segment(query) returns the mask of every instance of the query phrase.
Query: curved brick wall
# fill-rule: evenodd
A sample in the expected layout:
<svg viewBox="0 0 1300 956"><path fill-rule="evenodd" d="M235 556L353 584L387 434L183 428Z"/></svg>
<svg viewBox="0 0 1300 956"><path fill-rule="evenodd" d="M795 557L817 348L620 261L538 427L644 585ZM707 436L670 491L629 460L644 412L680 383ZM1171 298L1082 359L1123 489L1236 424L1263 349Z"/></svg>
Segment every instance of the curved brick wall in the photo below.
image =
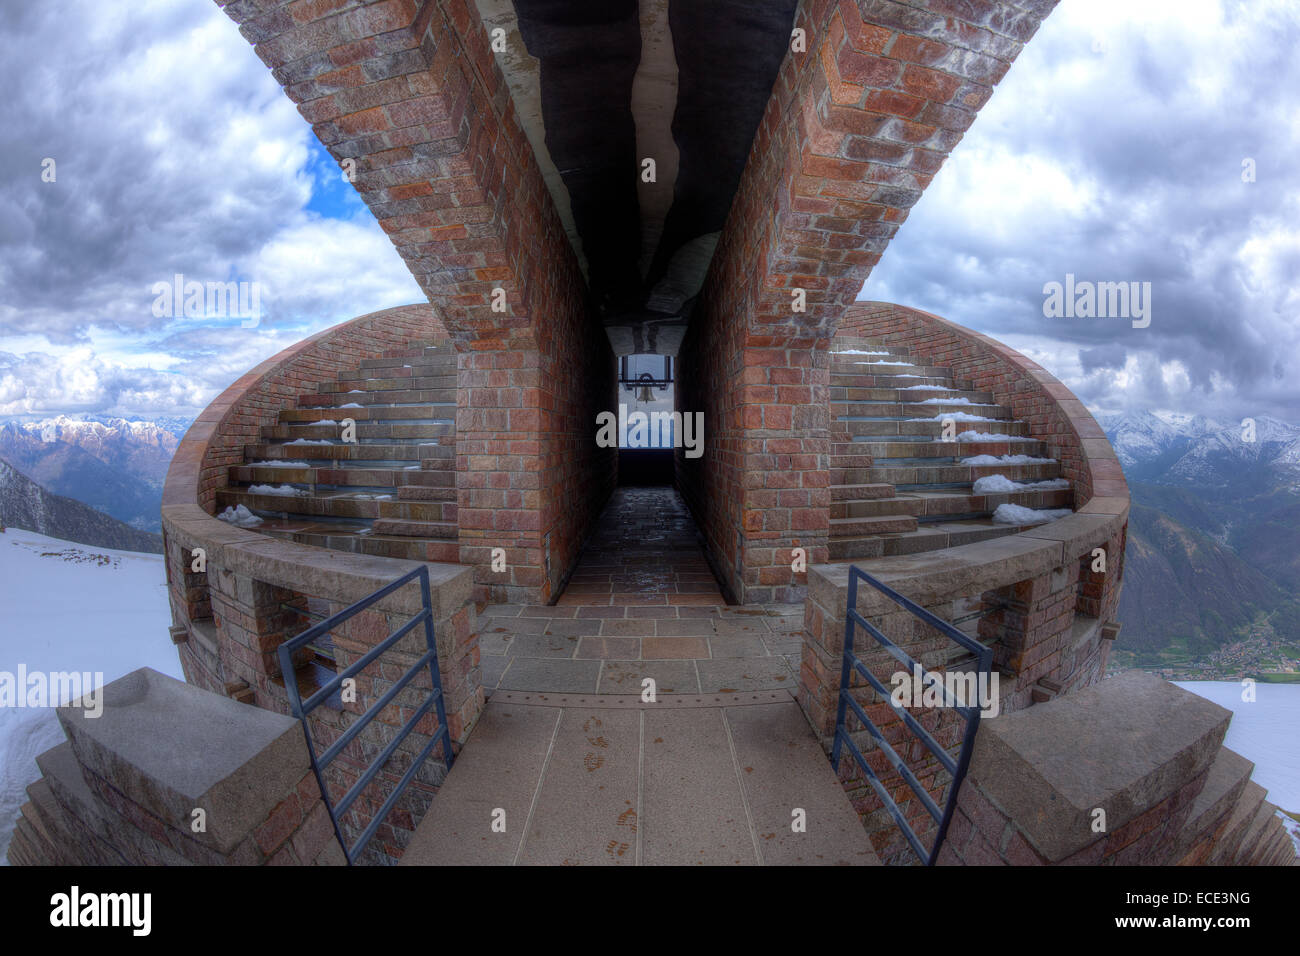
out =
<svg viewBox="0 0 1300 956"><path fill-rule="evenodd" d="M1035 363L994 339L924 311L872 301L847 310L836 334L882 340L885 346L906 346L917 364L945 367L1013 412L1062 464L1062 474L1076 486L1075 514L1020 533L943 550L809 567L799 701L824 741L832 734L839 691L850 565L855 565L946 620L955 618L954 601L980 601L984 610L977 628L982 640L993 648L993 668L1001 674L1000 705L1003 712L1016 711L1090 686L1104 677L1111 641L1120 629L1114 619L1122 582L1129 495L1116 455L1093 417L1064 385ZM928 668L943 668L950 643L870 587L861 586L857 610ZM851 760L841 767L842 778L882 860L903 861L908 855L888 815ZM854 674L854 696L891 741L903 740L905 730L891 708ZM931 758L911 766L937 802L943 799L949 778ZM946 711L933 718L932 734L948 747L959 743L960 724ZM898 794L907 789L878 749L867 755L885 785ZM1091 571L1096 548L1105 550L1106 572ZM859 648L870 650L870 639L858 632ZM881 655L878 664L889 671L892 660Z"/></svg>
<svg viewBox="0 0 1300 956"><path fill-rule="evenodd" d="M184 438L168 472L162 506L164 549L173 624L171 631L188 683L270 711L288 712L288 695L277 657L278 646L319 617L336 613L421 565L417 562L330 550L278 539L221 521L212 515L217 490L226 484L229 466L244 461L244 446L259 442L261 426L275 423L279 411L362 360L443 334L428 304L388 309L350 320L293 345L245 374L204 410ZM463 743L484 703L472 596L473 569L456 564L427 563L435 631L452 739ZM422 608L418 587L413 582L332 632L337 668L347 667ZM326 746L363 711L389 687L374 671L397 664L400 672L422 654L422 636L401 641L376 664L357 674L357 701L320 707L311 715L313 739ZM371 854L376 862L393 862L400 854L438 785L437 770L431 766L410 788L381 828ZM375 754L367 734L401 727L418 697L423 675L416 679L339 758L337 786L345 786ZM357 802L343 826L355 835L379 806L371 789ZM294 679L309 694L324 675L320 666L300 659ZM415 753L437 726L430 714L402 747ZM401 750L378 779L392 784L401 775ZM202 567L196 569L196 549L202 549Z"/></svg>
<svg viewBox="0 0 1300 956"><path fill-rule="evenodd" d="M244 462L243 447L259 442L261 426L275 424L279 410L292 406L298 395L314 391L317 383L337 376L339 372L356 367L362 359L376 357L386 350L402 348L408 343L445 335L429 304L420 304L387 309L346 321L298 342L255 367L232 384L199 415L182 440L171 463L164 486L163 505L196 504L211 512L216 490L226 485L229 466Z"/></svg>
<svg viewBox="0 0 1300 956"><path fill-rule="evenodd" d="M1128 488L1117 458L1098 423L1068 388L1038 364L996 340L935 315L899 305L880 302L866 302L847 309L837 333L879 338L887 344L907 345L912 354L926 360L926 364L950 368L956 378L970 382L975 389L993 392L996 402L1011 409L1014 417L1029 423L1032 436L1046 442L1062 466L1063 476L1075 483L1077 509L1095 496L1128 500Z"/></svg>

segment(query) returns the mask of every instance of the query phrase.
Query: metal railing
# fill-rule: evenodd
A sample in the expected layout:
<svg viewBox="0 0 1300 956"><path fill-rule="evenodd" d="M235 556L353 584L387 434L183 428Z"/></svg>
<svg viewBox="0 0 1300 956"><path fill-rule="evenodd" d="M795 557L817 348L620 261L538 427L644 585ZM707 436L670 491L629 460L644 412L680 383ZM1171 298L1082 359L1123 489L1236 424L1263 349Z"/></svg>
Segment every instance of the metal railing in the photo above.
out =
<svg viewBox="0 0 1300 956"><path fill-rule="evenodd" d="M302 723L312 766L337 837L350 866L354 863L440 740L446 769L450 770L453 759L436 647L427 567L422 566L278 646L278 656L293 715ZM303 700L294 679L293 652L321 637L405 585L417 579L421 587L422 609L402 626ZM354 677L419 625L423 623L427 649L421 658L323 752L318 756L307 717L311 712L342 690L344 681ZM400 692L426 666L433 682L428 697L341 799L333 801L323 771ZM350 848L342 834L340 820L430 709L435 707L438 728L357 840Z"/></svg>
<svg viewBox="0 0 1300 956"><path fill-rule="evenodd" d="M943 687L943 703L954 708L966 721L960 752L955 760L904 707L894 702L890 692L866 667L853 650L856 625L860 626L913 674L931 674L857 611L858 580L864 580L900 606L975 655L977 664L976 687L989 687L992 654L991 650L858 568L851 565L846 616L843 663L832 753L832 767L838 772L842 748L846 746L906 838L909 846L927 867L933 865L942 846L955 807L958 791L967 770L982 708L960 703ZM850 693L851 675L856 672L867 681L952 776L944 806L940 808ZM888 791L847 732L846 717L850 708L895 770L910 787L926 811L939 825L934 845L927 850Z"/></svg>

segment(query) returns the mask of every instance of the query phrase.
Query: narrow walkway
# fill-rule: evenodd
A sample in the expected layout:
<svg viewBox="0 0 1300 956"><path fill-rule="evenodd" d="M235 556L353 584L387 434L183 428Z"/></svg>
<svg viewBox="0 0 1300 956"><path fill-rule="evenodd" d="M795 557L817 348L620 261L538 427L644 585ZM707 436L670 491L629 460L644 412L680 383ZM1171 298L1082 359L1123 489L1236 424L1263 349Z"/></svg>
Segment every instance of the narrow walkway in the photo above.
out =
<svg viewBox="0 0 1300 956"><path fill-rule="evenodd" d="M499 690L581 694L640 694L644 677L653 678L660 694L733 693L760 690L794 690L798 681L803 605L726 606L704 556L694 522L676 490L670 487L621 487L617 489L565 591L555 606L487 605L478 626L484 685L489 695Z"/></svg>
<svg viewBox="0 0 1300 956"><path fill-rule="evenodd" d="M879 864L863 828L797 704L783 691L737 695L660 697L657 703L643 704L638 697L521 694L502 691L492 698L401 860L401 865L756 865Z"/></svg>

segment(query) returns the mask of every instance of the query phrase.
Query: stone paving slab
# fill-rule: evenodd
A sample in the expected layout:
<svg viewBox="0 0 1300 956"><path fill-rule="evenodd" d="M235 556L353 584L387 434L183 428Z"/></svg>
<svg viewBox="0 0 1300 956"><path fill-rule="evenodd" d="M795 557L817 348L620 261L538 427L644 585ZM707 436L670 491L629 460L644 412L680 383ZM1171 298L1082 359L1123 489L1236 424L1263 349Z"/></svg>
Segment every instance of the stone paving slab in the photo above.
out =
<svg viewBox="0 0 1300 956"><path fill-rule="evenodd" d="M401 860L401 865L737 865L878 864L866 834L797 705L786 691L728 695L671 695L644 705L636 695L560 695L502 691L491 700ZM797 809L807 825L800 833L792 827ZM504 832L493 832L494 810L499 821L504 810Z"/></svg>

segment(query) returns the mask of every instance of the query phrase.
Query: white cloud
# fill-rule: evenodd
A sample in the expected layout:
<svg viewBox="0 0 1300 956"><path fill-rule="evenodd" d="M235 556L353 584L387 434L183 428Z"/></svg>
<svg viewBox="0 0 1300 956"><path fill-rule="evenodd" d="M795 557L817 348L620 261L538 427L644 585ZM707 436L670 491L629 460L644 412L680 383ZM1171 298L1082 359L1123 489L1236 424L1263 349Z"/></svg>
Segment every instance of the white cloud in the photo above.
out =
<svg viewBox="0 0 1300 956"><path fill-rule="evenodd" d="M0 133L0 292L0 351L8 352L0 414L102 412L147 416L199 409L247 368L304 336L355 315L424 299L409 271L368 211L346 220L324 218L307 208L321 184L314 176L321 155L309 127L231 20L210 2L160 0L116 6L111 17L93 0L56 4L12 4L0 9L0 82L8 92ZM178 273L201 282L245 280L263 284L262 323L255 331L153 316L153 285ZM41 158L57 161L57 181L41 182ZM67 54L69 22L81 24L74 57Z"/></svg>

